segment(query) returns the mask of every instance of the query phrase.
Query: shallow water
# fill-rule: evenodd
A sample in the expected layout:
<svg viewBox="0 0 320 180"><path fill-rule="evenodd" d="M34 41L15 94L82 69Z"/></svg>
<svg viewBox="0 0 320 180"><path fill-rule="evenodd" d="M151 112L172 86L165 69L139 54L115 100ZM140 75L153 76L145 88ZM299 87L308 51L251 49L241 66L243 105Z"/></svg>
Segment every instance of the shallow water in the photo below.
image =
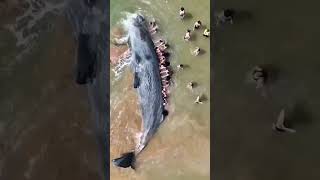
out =
<svg viewBox="0 0 320 180"><path fill-rule="evenodd" d="M135 179L139 180L150 179L171 179L175 180L182 179L209 179L210 173L210 105L208 101L201 105L197 105L193 103L197 95L203 94L208 99L210 99L210 52L209 40L202 37L202 31L195 32L193 41L187 43L182 40L187 27L191 29L195 21L200 19L205 26L210 26L210 13L208 0L197 1L196 6L193 0L188 2L180 1L169 2L163 1L137 1L132 0L128 1L123 0L119 1L113 0L111 3L111 29L117 26L121 19L125 17L124 12L135 12L139 9L146 16L155 18L160 28L160 35L166 39L170 45L170 51L172 55L170 59L173 69L175 73L169 101L169 116L144 151L138 158L137 163L138 167L136 173L130 169L120 169L111 165L111 179ZM111 115L111 159L117 157L122 153L134 148L136 140L136 136L140 129L141 123L141 118L137 95L132 86L132 73L129 68L125 68L124 72L118 80L115 80L114 75L111 70L111 93L110 97ZM186 11L191 13L192 16L182 21L178 18L178 11L181 5L185 7ZM197 46L204 49L204 54L195 57L189 52ZM189 81L195 81L198 85L193 92L189 91L186 86ZM176 65L182 63L190 66L181 72L176 72Z"/></svg>
<svg viewBox="0 0 320 180"><path fill-rule="evenodd" d="M215 109L213 134L214 138L214 169L213 178L218 179L261 180L275 180L286 179L297 180L306 178L314 180L319 179L319 153L320 147L315 141L319 135L319 87L317 82L319 74L319 58L318 47L320 26L315 23L319 14L315 9L320 2L313 0L308 0L298 4L292 1L262 1L258 3L252 0L239 1L231 0L217 1L217 9L231 7L241 11L246 11L252 13L252 19L243 19L236 21L234 25L221 28L217 31L215 49L215 66L214 103ZM261 92L255 90L254 85L247 83L246 74L256 64L266 64L271 70L272 81L267 87L266 97L261 96ZM287 107L289 123L297 130L297 134L280 136L274 134L271 129L272 124L276 119L283 107Z"/></svg>

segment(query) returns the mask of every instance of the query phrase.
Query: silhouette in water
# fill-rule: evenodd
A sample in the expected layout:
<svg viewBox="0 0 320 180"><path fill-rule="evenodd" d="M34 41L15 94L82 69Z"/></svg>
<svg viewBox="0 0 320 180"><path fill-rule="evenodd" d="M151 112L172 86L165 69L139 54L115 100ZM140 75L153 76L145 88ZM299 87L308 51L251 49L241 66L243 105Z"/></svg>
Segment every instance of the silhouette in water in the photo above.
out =
<svg viewBox="0 0 320 180"><path fill-rule="evenodd" d="M76 82L79 84L86 84L89 82L93 82L91 81L95 78L96 64L96 54L91 51L89 47L89 40L90 36L86 34L79 34L78 41L77 61L77 67L76 69L77 73L76 78Z"/></svg>

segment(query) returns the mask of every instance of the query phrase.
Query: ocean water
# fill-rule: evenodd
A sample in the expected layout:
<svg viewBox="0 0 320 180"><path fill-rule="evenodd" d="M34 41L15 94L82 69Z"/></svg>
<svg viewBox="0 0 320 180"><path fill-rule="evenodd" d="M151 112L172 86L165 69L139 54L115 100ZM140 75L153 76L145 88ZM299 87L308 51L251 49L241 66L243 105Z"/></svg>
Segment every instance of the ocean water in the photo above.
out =
<svg viewBox="0 0 320 180"><path fill-rule="evenodd" d="M192 1L173 1L131 0L127 1L123 0L118 1L111 0L111 11L110 24L111 30L120 26L122 19L126 17L127 12L133 13L139 12L148 18L155 18L160 30L157 36L162 37L167 40L170 45L169 51L171 54L170 59L174 72L169 101L169 115L160 127L158 131L143 152L138 156L137 163L137 170L125 169L120 169L112 165L110 166L111 174L111 179L118 180L137 179L135 180L164 179L174 180L185 179L183 180L193 179L206 180L210 178L210 63L210 41L202 36L203 29L193 33L193 40L186 43L183 39L186 30L192 28L195 21L201 20L205 26L210 26L210 0ZM111 159L118 157L122 153L126 152L134 148L141 125L141 114L137 98L137 94L132 86L132 73L129 67L125 67L122 74L116 77L112 70L110 72L111 92L110 96L111 130L110 128ZM189 14L185 20L181 21L178 15L180 6L183 6ZM203 54L196 57L191 55L191 50L198 46L203 50ZM193 103L198 95L203 95L205 98L204 104L199 105ZM191 91L185 87L189 81L197 82L197 86ZM178 72L176 68L176 64L183 64L188 65L188 68Z"/></svg>
<svg viewBox="0 0 320 180"><path fill-rule="evenodd" d="M232 0L215 1L217 10L224 8L233 8L242 15L235 19L233 25L218 28L215 40L215 60L214 106L214 127L213 131L214 141L213 162L214 168L213 179L264 180L279 180L284 179L297 180L306 178L314 180L319 179L319 153L320 147L316 141L319 136L319 104L320 100L319 91L320 87L316 80L319 75L319 32L320 26L316 23L319 13L316 9L319 5L319 1L311 0L300 2L271 0L258 2L253 0L236 1ZM262 96L262 92L255 89L254 85L247 82L247 73L253 67L260 64L265 65L269 71L271 80L266 89L265 96ZM273 133L271 128L282 108L286 108L287 112L288 122L297 132L296 134L280 136Z"/></svg>

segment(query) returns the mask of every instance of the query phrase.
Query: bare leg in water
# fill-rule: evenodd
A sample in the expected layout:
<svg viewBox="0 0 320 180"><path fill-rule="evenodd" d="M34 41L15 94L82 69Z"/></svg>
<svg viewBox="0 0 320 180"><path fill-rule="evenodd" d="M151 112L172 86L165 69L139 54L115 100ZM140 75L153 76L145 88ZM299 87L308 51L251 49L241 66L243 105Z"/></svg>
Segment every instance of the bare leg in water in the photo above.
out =
<svg viewBox="0 0 320 180"><path fill-rule="evenodd" d="M296 131L296 130L289 128L285 127L284 123L285 119L285 109L282 109L279 115L276 123L273 123L272 129L279 132L284 132L295 133Z"/></svg>

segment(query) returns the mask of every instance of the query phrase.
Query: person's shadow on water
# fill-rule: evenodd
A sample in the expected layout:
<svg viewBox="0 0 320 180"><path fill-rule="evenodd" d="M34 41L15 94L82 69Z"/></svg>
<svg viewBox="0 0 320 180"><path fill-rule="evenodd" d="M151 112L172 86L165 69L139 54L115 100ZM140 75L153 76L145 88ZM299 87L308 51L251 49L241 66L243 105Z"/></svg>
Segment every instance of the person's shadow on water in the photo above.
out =
<svg viewBox="0 0 320 180"><path fill-rule="evenodd" d="M183 20L191 20L193 17L191 13L187 12L186 12L184 17Z"/></svg>
<svg viewBox="0 0 320 180"><path fill-rule="evenodd" d="M245 22L252 21L254 16L253 16L252 12L251 12L247 10L243 10L227 9L231 11L231 13L233 24L243 23ZM229 24L231 23L225 23L227 22L222 23L219 18L218 15L219 13L215 15L215 21L216 25L221 26L223 26Z"/></svg>
<svg viewBox="0 0 320 180"><path fill-rule="evenodd" d="M252 12L251 12L247 10L234 10L233 21L235 23L241 23L249 21L252 21L253 20L253 16Z"/></svg>
<svg viewBox="0 0 320 180"><path fill-rule="evenodd" d="M204 102L208 101L208 97L204 94L203 93L200 97L201 101Z"/></svg>
<svg viewBox="0 0 320 180"><path fill-rule="evenodd" d="M309 109L306 101L304 100L305 101L300 101L293 105L294 106L290 108L290 114L288 114L288 121L284 121L287 122L288 127L296 128L300 126L306 126L311 124L313 120L312 119L311 111L310 113L308 110Z"/></svg>
<svg viewBox="0 0 320 180"><path fill-rule="evenodd" d="M199 56L200 56L206 53L206 50L202 49L201 50L198 55Z"/></svg>
<svg viewBox="0 0 320 180"><path fill-rule="evenodd" d="M267 86L271 85L276 83L279 77L279 74L280 70L275 66L271 64L266 64L259 66L266 71L267 76L265 84Z"/></svg>

